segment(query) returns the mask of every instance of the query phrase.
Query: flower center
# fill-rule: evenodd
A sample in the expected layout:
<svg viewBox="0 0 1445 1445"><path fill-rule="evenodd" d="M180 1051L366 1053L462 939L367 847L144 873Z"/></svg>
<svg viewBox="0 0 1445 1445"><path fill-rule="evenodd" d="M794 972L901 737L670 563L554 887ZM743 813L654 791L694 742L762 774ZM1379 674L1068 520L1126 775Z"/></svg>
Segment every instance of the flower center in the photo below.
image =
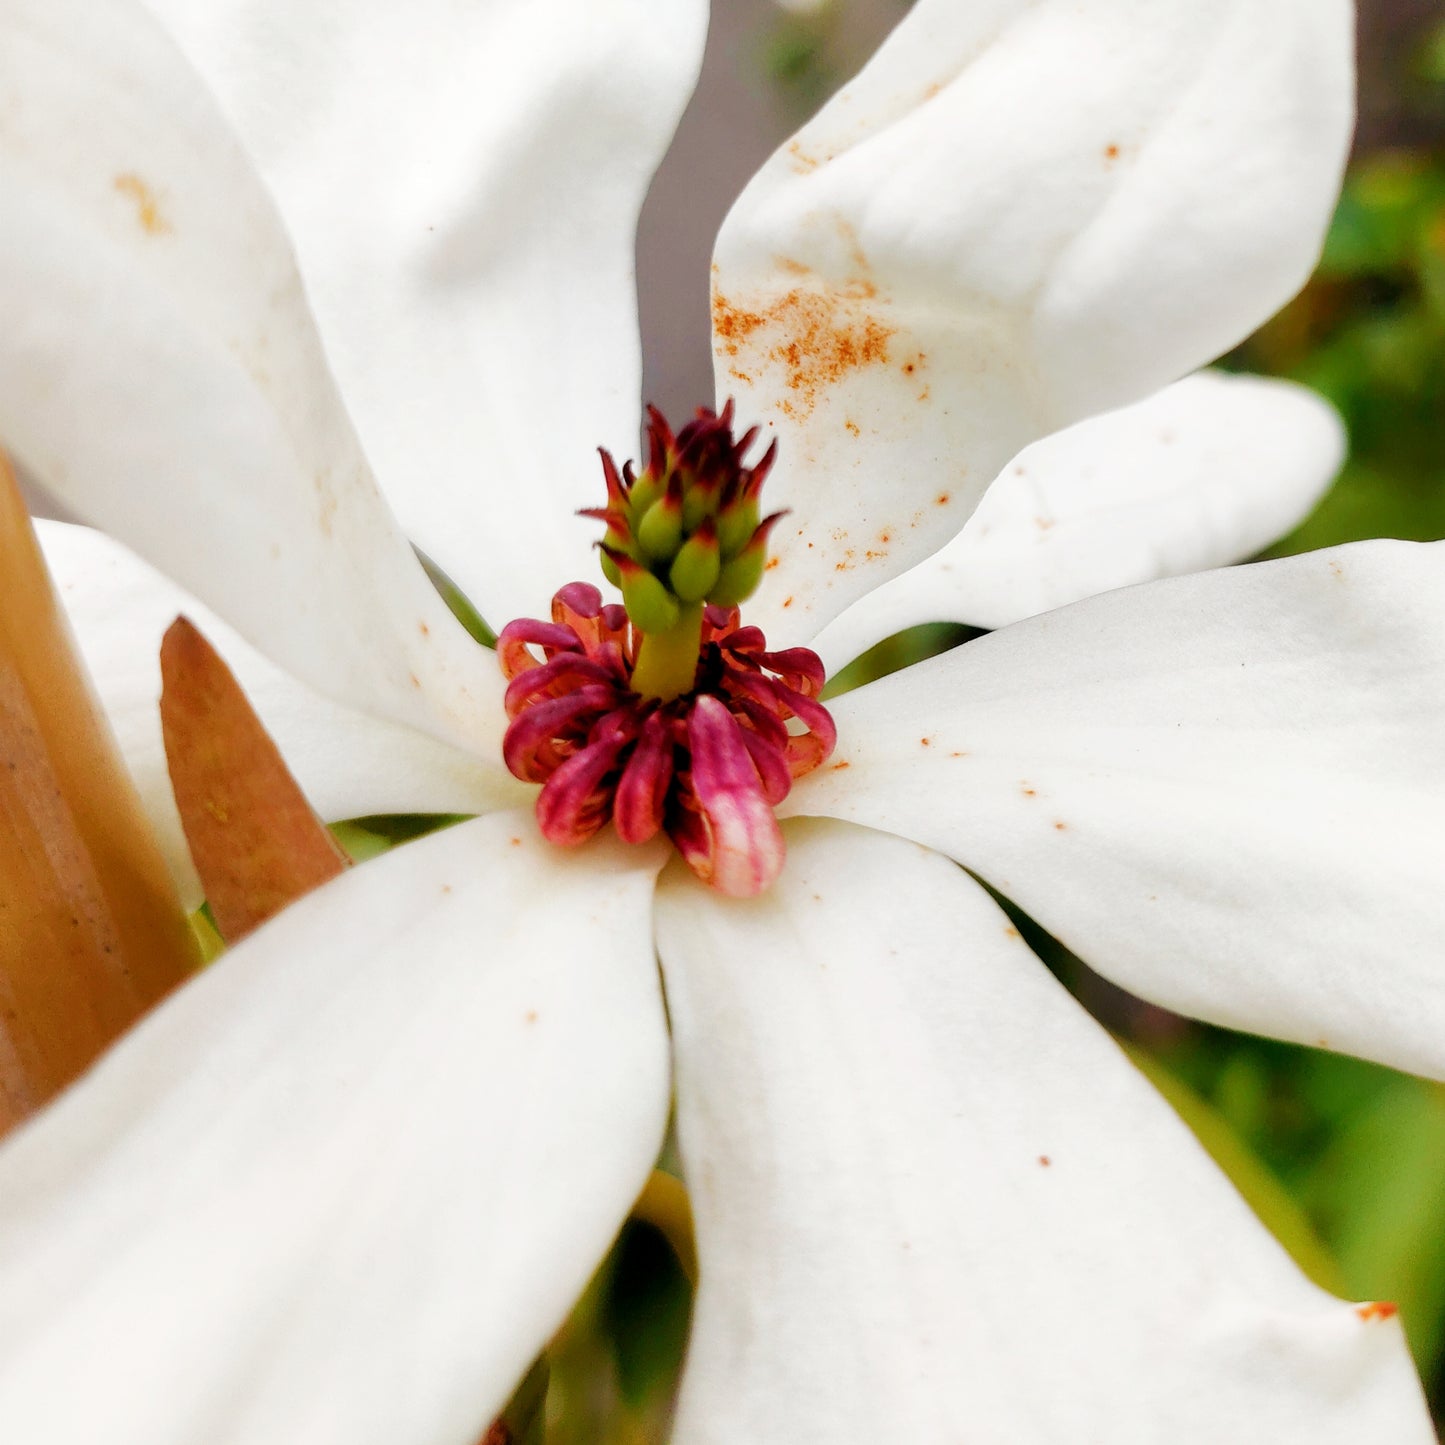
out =
<svg viewBox="0 0 1445 1445"><path fill-rule="evenodd" d="M498 640L498 661L509 680L504 758L515 777L542 784L535 811L544 837L561 845L580 845L611 821L619 838L638 844L666 832L699 878L731 896L753 896L771 885L783 865L784 845L774 811L800 777L827 759L837 738L833 720L818 700L824 681L822 661L805 647L770 653L760 629L741 625L739 605L756 589L765 568L767 535L782 513L760 519L758 493L775 456L772 447L752 469L741 461L757 433L733 441L731 403L719 415L705 409L676 436L655 409L649 409L649 461L641 476L602 453L609 506L585 513L606 523L602 571L622 591L623 605L605 604L597 587L574 581L553 596L551 622L521 618L504 628Z"/></svg>

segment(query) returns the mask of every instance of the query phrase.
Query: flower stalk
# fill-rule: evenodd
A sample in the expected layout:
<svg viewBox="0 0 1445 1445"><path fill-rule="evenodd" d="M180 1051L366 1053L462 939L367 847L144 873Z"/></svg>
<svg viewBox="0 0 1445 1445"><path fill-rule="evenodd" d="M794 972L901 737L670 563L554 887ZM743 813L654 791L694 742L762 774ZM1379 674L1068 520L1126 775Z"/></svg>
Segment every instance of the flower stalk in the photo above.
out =
<svg viewBox="0 0 1445 1445"><path fill-rule="evenodd" d="M633 689L640 697L668 701L692 690L698 666L703 624L703 603L692 603L679 608L678 621L669 630L642 633L631 681Z"/></svg>

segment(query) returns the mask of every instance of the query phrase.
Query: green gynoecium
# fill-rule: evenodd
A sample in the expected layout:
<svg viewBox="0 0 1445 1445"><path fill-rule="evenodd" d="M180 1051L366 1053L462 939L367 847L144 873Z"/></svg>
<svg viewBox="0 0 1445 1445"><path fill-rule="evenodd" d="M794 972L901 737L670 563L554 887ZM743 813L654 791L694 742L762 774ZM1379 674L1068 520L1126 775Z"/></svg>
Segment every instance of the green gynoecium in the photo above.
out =
<svg viewBox="0 0 1445 1445"><path fill-rule="evenodd" d="M608 581L620 588L630 620L645 633L665 633L677 625L686 608L704 603L724 608L739 607L758 587L766 564L768 536L783 513L761 518L759 495L777 454L774 442L755 466L745 466L742 459L758 437L755 427L736 440L732 436L733 407L730 400L719 415L703 408L676 436L656 408L648 407L648 461L639 475L629 462L619 471L610 453L601 451L608 496L607 506L582 513L607 523L607 532L601 544L602 569Z"/></svg>

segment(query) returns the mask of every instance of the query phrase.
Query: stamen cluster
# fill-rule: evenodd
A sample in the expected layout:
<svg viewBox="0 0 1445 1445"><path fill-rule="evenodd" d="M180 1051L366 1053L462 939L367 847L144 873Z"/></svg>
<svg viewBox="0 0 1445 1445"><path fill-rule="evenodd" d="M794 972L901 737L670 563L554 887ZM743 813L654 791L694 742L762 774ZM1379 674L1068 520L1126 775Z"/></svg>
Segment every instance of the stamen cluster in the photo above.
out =
<svg viewBox="0 0 1445 1445"><path fill-rule="evenodd" d="M577 846L611 822L621 840L640 844L665 831L699 879L732 896L755 896L774 881L784 861L783 839L773 809L787 796L793 781L824 762L836 742L836 727L818 698L825 674L817 655L802 647L769 653L761 630L741 625L736 607L706 606L694 686L674 698L642 697L630 685L642 637L622 606L604 604L597 588L578 582L565 587L552 599L552 622L521 618L502 630L497 657L509 680L504 760L517 778L542 784L535 811L543 834L554 843Z"/></svg>
<svg viewBox="0 0 1445 1445"><path fill-rule="evenodd" d="M704 407L676 436L656 408L647 408L647 466L637 475L629 461L620 472L608 451L601 452L607 489L607 506L582 513L607 523L602 545L604 575L621 590L628 615L647 634L672 630L686 606L705 602L725 609L737 606L756 590L765 566L768 535L782 514L760 518L759 493L776 456L774 443L753 468L743 465L743 457L758 435L755 427L735 441L732 435L733 405L730 400L719 415Z"/></svg>

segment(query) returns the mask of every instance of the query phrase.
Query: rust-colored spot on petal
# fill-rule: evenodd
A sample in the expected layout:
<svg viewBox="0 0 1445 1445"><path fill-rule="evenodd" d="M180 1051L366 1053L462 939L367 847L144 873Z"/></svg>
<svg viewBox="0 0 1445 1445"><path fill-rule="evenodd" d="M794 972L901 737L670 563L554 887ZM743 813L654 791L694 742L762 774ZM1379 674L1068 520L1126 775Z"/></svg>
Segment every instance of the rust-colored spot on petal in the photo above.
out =
<svg viewBox="0 0 1445 1445"><path fill-rule="evenodd" d="M1112 143L1105 148L1104 154L1107 161L1113 161L1118 159L1120 155L1120 148L1118 144Z"/></svg>
<svg viewBox="0 0 1445 1445"><path fill-rule="evenodd" d="M1065 821L1056 821L1054 824L1054 828L1059 831L1066 831L1068 826Z"/></svg>
<svg viewBox="0 0 1445 1445"><path fill-rule="evenodd" d="M851 765L850 760L845 759L832 763L830 771L839 771L848 769Z"/></svg>
<svg viewBox="0 0 1445 1445"><path fill-rule="evenodd" d="M1395 1303L1386 1301L1376 1301L1359 1305L1355 1312L1361 1320L1367 1322L1378 1322L1388 1320L1395 1317L1398 1313L1398 1307Z"/></svg>
<svg viewBox="0 0 1445 1445"><path fill-rule="evenodd" d="M713 328L718 348L729 358L747 357L749 374L756 374L760 366L780 376L784 394L775 405L792 419L809 417L827 389L861 368L889 363L889 343L898 329L880 318L875 305L876 289L861 266L857 276L838 286L810 273L807 284L799 284L757 310L735 302L718 291L713 296Z"/></svg>
<svg viewBox="0 0 1445 1445"><path fill-rule="evenodd" d="M347 860L313 811L230 670L198 630L187 620L179 617L166 633L161 650L162 679L161 718L170 777L191 852L222 938L231 944L307 892L343 872Z"/></svg>
<svg viewBox="0 0 1445 1445"><path fill-rule="evenodd" d="M160 235L169 233L174 229L162 213L156 193L141 177L131 171L115 177L113 184L116 191L130 199L134 203L141 228L149 235Z"/></svg>
<svg viewBox="0 0 1445 1445"><path fill-rule="evenodd" d="M1046 1168L1051 1166L1052 1161L1048 1155L1041 1155L1037 1157L1039 1165Z"/></svg>
<svg viewBox="0 0 1445 1445"><path fill-rule="evenodd" d="M799 141L795 138L788 146L788 154L792 158L794 171L799 174L806 174L816 169L820 163L818 158L804 151Z"/></svg>

